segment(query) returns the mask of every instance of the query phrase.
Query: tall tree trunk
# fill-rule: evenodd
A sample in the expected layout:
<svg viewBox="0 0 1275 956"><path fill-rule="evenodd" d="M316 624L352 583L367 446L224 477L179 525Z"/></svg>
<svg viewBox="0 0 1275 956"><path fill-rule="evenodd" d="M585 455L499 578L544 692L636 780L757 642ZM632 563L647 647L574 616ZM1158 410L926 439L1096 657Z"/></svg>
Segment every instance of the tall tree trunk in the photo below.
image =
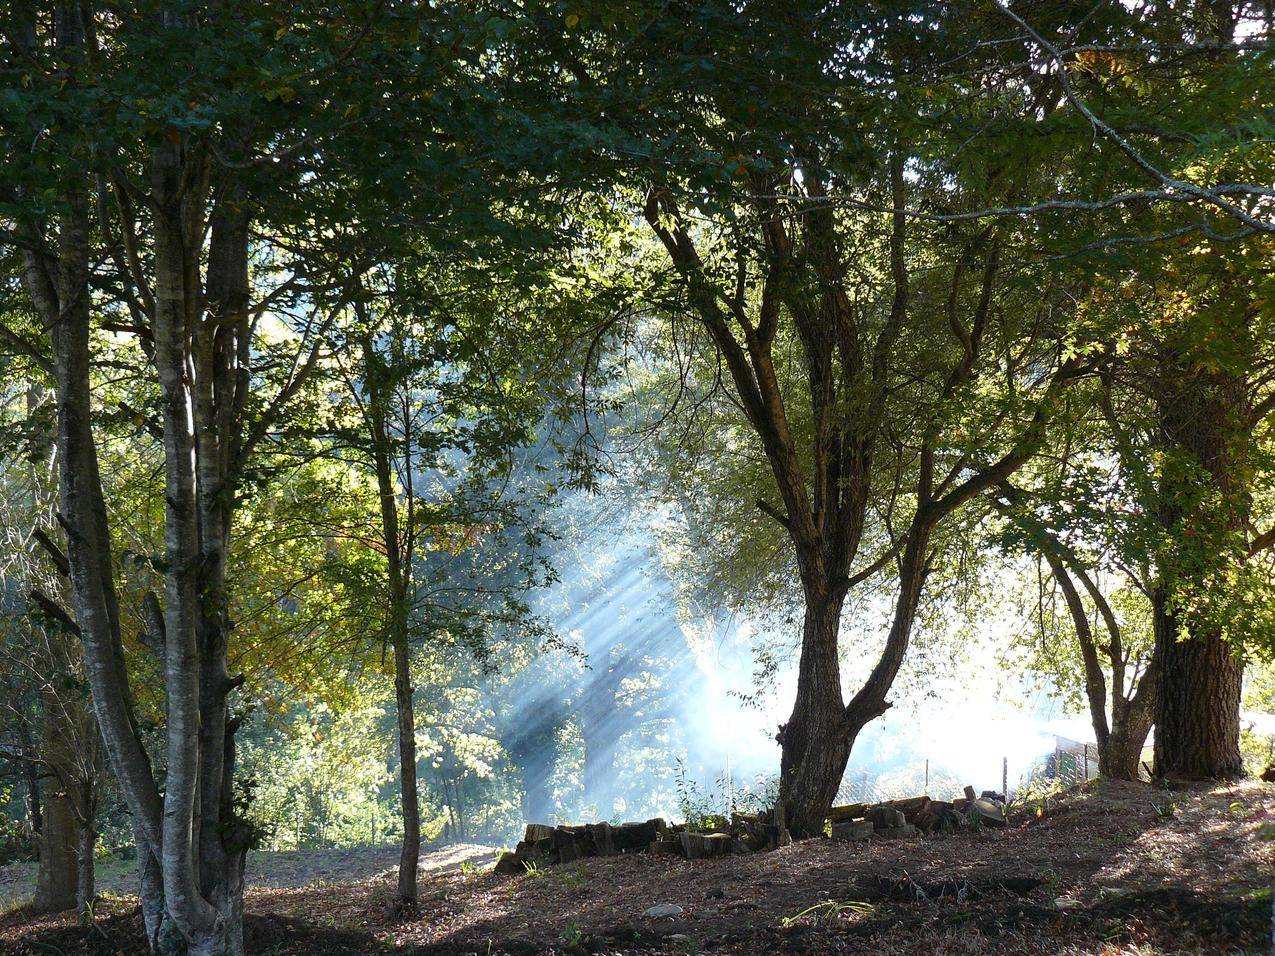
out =
<svg viewBox="0 0 1275 956"><path fill-rule="evenodd" d="M66 531L71 598L80 632L87 676L98 726L122 793L132 815L141 859L152 858L161 844L161 800L147 754L138 735L123 652L113 574L111 541L92 423L89 266L89 179L84 169L63 169L67 183L63 209L54 228L45 223L23 223L30 240L25 253L24 280L51 346L56 387L59 518ZM59 56L76 72L85 62L87 6L61 2L54 8L54 40ZM157 895L155 885L143 880L144 911L151 911ZM21 29L23 45L33 48L35 19L31 18ZM45 240L48 233L56 234L56 251L48 252Z"/></svg>
<svg viewBox="0 0 1275 956"><path fill-rule="evenodd" d="M387 417L390 395L386 390L387 368L369 338L362 343L364 363L364 386L367 391L366 416L372 439L372 456L378 487L382 534L387 563L387 639L393 651L393 677L396 701L403 831L398 877L398 900L404 904L416 903L421 836L411 660L408 628L410 612L408 586L411 556L406 537L412 530L402 528L399 519L393 452ZM413 468L409 451L405 467Z"/></svg>
<svg viewBox="0 0 1275 956"><path fill-rule="evenodd" d="M86 743L84 737L88 722L83 699L71 682L70 634L57 625L51 625L35 640L44 642L37 652L38 666L48 670L41 693L40 739L36 756L41 767L45 768L43 794L44 802L35 905L42 912L60 912L77 906L77 849L81 834L77 803L79 786L86 774L84 755L79 752Z"/></svg>
<svg viewBox="0 0 1275 956"><path fill-rule="evenodd" d="M81 794L82 805L78 822L76 906L81 921L87 923L93 919L96 893L95 884L95 863L94 858L97 840L96 815L96 795L92 792L93 786L86 787L89 792Z"/></svg>
<svg viewBox="0 0 1275 956"><path fill-rule="evenodd" d="M1247 516L1247 500L1242 476L1245 410L1244 381L1229 372L1209 372L1193 369L1190 357L1174 354L1163 364L1159 402L1159 436L1166 455L1160 482L1160 518L1169 547L1152 602L1157 670L1155 768L1157 776L1193 779L1234 777L1244 774L1238 736L1243 663L1225 635L1219 609L1225 604L1218 590L1227 561L1236 560L1235 541L1243 542Z"/></svg>

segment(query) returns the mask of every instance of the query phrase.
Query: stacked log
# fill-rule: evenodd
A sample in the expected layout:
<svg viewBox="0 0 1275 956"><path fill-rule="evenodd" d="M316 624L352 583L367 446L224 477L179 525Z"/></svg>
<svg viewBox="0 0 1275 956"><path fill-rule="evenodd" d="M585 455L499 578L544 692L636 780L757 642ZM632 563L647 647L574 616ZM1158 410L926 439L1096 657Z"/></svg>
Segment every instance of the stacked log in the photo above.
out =
<svg viewBox="0 0 1275 956"><path fill-rule="evenodd" d="M582 858L640 852L674 855L690 859L707 859L735 853L760 852L791 844L789 832L773 823L773 814L768 811L759 814L733 813L729 825L720 830L701 832L676 824L670 825L661 818L612 826L607 823L553 826L528 823L523 837L514 850L505 852L495 866L495 873L518 875L530 868L571 862Z"/></svg>
<svg viewBox="0 0 1275 956"><path fill-rule="evenodd" d="M966 787L964 796L951 801L934 800L924 795L871 804L859 803L833 807L829 814L833 839L845 841L858 841L874 836L887 838L911 836L919 830L926 833L949 832L968 827L1002 827L1006 825L1005 806L999 794L988 791L977 797L972 787Z"/></svg>
<svg viewBox="0 0 1275 956"><path fill-rule="evenodd" d="M643 822L625 823L615 827L608 823L555 826L532 823L527 825L523 838L514 850L503 853L495 868L496 873L518 874L533 866L545 866L568 862L583 858L646 850L668 833L669 827L663 819L657 818Z"/></svg>

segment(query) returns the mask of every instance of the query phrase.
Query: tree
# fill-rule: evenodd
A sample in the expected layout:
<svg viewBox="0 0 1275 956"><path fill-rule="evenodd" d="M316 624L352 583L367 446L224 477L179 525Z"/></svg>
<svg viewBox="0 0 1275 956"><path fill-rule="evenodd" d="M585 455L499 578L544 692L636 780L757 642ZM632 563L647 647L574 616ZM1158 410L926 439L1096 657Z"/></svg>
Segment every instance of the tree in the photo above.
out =
<svg viewBox="0 0 1275 956"><path fill-rule="evenodd" d="M1023 239L1009 226L940 227L913 220L907 210L928 204L967 207L1021 193L1034 170L1015 181L1004 175L1001 156L981 157L967 170L944 169L941 136L910 120L931 110L922 91L903 83L881 92L865 77L923 72L932 48L916 38L911 25L881 10L799 4L782 8L716 6L620 23L614 33L642 30L641 57L627 61L619 79L607 75L614 65L584 43L572 48L570 106L617 116L603 155L622 157L625 180L643 190L642 215L663 250L682 295L678 308L698 324L704 381L721 387L738 411L736 441L767 463L770 489L754 501L786 537L805 607L793 714L782 728L781 804L794 835L819 834L859 731L888 708L888 694L905 656L924 583L934 561L934 534L950 516L1026 462L1039 444L1056 398L1085 363L1062 345L1060 331L1024 302L1010 300L1016 270L1004 258ZM841 682L838 637L849 590L888 565L897 573L893 621L870 676L846 701ZM966 80L952 79L932 107L974 95ZM864 32L878 38L860 58L846 55ZM711 67L725 50L734 66L728 74ZM682 328L677 343L687 350L696 333ZM606 36L609 21L601 16L588 28Z"/></svg>
<svg viewBox="0 0 1275 956"><path fill-rule="evenodd" d="M316 368L319 318L306 314L280 344L259 338L261 314L303 303L295 283L270 284L287 267L267 256L254 258L254 224L269 220L267 200L310 180L295 162L272 168L334 128L325 108L327 84L346 85L340 65L307 75L313 63L360 35L360 27L341 21L318 23L290 45L258 10L233 6L210 18L178 5L125 16L104 15L89 5L55 3L46 10L31 4L18 8L4 66L23 96L5 102L5 154L16 174L5 205L17 226L11 239L24 256L24 281L48 344L17 339L57 381L60 518L66 527L72 598L99 727L136 829L148 939L158 952L242 953L243 859L254 835L237 810L230 696L245 680L227 671L231 626L226 572L235 508L249 462ZM164 579L164 600L151 603L149 637L162 651L166 710L163 792L139 732L124 655L109 523L94 432L95 329L135 336L138 364L152 379L164 452L165 549L154 563ZM307 77L311 111L295 109L296 90L282 85L299 70ZM280 54L248 90L239 65L262 61L266 50ZM98 252L109 280L94 279Z"/></svg>
<svg viewBox="0 0 1275 956"><path fill-rule="evenodd" d="M421 834L411 647L424 641L443 641L467 647L482 660L495 627L520 628L539 636L544 630L530 615L521 595L545 575L535 546L540 534L512 478L517 449L529 443L555 394L554 374L543 367L545 338L536 334L540 318L524 319L523 313L552 308L549 298L473 268L449 268L424 249L359 276L351 322L338 332L353 348L335 348L355 424L339 433L336 450L353 452L375 478L379 502L379 537L385 560L385 644L392 650L404 832L397 897L404 906L415 902Z"/></svg>
<svg viewBox="0 0 1275 956"><path fill-rule="evenodd" d="M97 729L89 706L76 624L67 593L68 566L53 505L56 465L52 445L51 397L39 383L44 374L18 358L10 368L19 373L9 398L23 410L4 424L7 449L12 456L4 470L5 500L0 519L10 546L4 578L23 595L15 604L0 651L18 684L8 706L19 727L19 748L9 754L27 766L30 796L39 826L33 828L40 860L34 904L41 911L54 912L76 908L84 921L91 918L94 895L94 854L101 768Z"/></svg>
<svg viewBox="0 0 1275 956"><path fill-rule="evenodd" d="M1267 495L1265 461L1269 453L1269 380L1272 358L1266 345L1272 318L1262 289L1270 280L1256 264L1263 256L1260 245L1217 250L1206 246L1168 260L1147 259L1126 281L1129 307L1159 318L1154 324L1127 326L1125 356L1103 376L1106 419L1125 457L1135 460L1147 479L1133 486L1139 507L1156 521L1156 531L1149 557L1154 573L1152 596L1159 673L1156 716L1156 771L1158 775L1189 778L1235 776L1244 770L1239 748L1239 714L1243 656L1270 645L1269 622L1263 608L1270 596L1271 578L1263 553L1270 544L1253 506Z"/></svg>
<svg viewBox="0 0 1275 956"><path fill-rule="evenodd" d="M1108 190L1118 185L1160 201L1167 186L1178 197L1130 216L1123 234L1083 244L1104 253L1095 270L1101 300L1085 319L1117 346L1106 374L1108 423L1121 455L1155 480L1133 484L1141 510L1159 523L1159 539L1150 553L1156 644L1156 773L1172 777L1227 777L1242 772L1238 721L1243 655L1270 642L1253 623L1261 617L1263 568L1250 557L1261 548L1262 532L1252 525L1250 463L1256 461L1267 411L1269 298L1260 291L1270 276L1257 262L1270 257L1270 190L1252 184L1271 180L1271 150L1245 132L1270 90L1270 11L1256 4L1161 4L1150 17L1122 24L1125 40L1102 50L1063 52L1065 29L1036 27L1004 7L1029 38L1038 58L1056 70L1067 105L1116 151L1117 162L1100 164ZM1227 227L1214 229L1211 216L1219 216ZM1106 110L1095 106L1107 91ZM1105 308L1110 325L1095 314Z"/></svg>
<svg viewBox="0 0 1275 956"><path fill-rule="evenodd" d="M1058 496L1057 486L1030 494L1006 482L991 492L993 507L1007 519L1009 544L1041 559L1063 599L1070 627L1057 621L1057 613L1045 611L1046 596L1042 582L1034 615L1040 625L1039 642L1031 640L1037 665L1066 690L1079 685L1087 704L1097 746L1099 770L1104 776L1128 780L1139 780L1141 754L1152 724L1156 685L1155 664L1149 639L1151 611L1145 573L1113 560L1111 541L1085 542L1083 536L1121 519L1108 517L1105 522L1079 519L1121 514L1118 495L1109 493L1110 485L1099 466L1082 466L1073 455L1059 455L1059 464L1070 473L1061 483L1067 491ZM1126 583L1102 588L1099 574L1105 571L1108 579ZM1052 524L1072 518L1061 534ZM1057 631L1069 632L1060 642L1050 634Z"/></svg>

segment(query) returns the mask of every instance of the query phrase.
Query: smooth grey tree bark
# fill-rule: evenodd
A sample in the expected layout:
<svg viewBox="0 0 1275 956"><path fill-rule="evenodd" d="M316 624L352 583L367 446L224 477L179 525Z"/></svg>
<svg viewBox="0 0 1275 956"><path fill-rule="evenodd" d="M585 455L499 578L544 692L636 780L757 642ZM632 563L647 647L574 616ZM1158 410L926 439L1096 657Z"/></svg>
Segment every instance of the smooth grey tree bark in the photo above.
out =
<svg viewBox="0 0 1275 956"><path fill-rule="evenodd" d="M227 662L229 624L226 575L236 490L246 464L279 415L317 366L318 350L303 345L291 376L257 417L244 414L250 385L249 204L232 170L216 163L208 146L165 128L141 148L147 155L148 191L129 181L126 170L91 170L69 157L57 172L61 190L56 215L21 223L25 283L46 334L48 353L33 356L56 382L59 520L66 533L70 594L102 741L132 817L138 850L142 908L151 949L158 953L237 956L242 953L243 860L254 833L234 811L234 730L229 700L243 678L229 676ZM165 484L164 600L149 599L147 643L162 657L167 708L165 781L162 795L134 718L112 563L111 537L93 426L90 245L106 246L161 394ZM20 9L18 34L30 55L53 53L73 81L92 68L93 25L91 4L54 3L52 36L38 36L34 4ZM190 41L188 15L164 12L158 22L176 44ZM149 257L137 252L148 241Z"/></svg>

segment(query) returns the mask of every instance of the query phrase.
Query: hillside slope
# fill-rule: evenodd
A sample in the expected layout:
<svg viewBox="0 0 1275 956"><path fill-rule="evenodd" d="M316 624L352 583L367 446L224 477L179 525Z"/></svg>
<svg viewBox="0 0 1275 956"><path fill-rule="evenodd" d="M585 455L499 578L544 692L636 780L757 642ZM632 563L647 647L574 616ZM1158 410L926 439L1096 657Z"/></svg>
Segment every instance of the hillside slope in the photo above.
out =
<svg viewBox="0 0 1275 956"><path fill-rule="evenodd" d="M1007 829L865 843L806 842L768 853L692 862L654 854L598 858L509 878L467 866L425 876L419 910L408 916L390 914L390 874L361 879L355 857L348 881L329 868L320 883L300 887L295 880L253 885L248 898L250 952L286 954L386 952L414 954L507 953L1104 953L1266 953L1271 947L1272 885L1275 881L1275 786L1254 781L1189 790L1163 790L1140 784L1096 781L1040 808L1026 807ZM19 910L0 920L0 946L8 953L138 953L140 923L131 900L108 903L98 931L83 932L64 919L32 920ZM682 911L668 918L645 915L655 904L671 904Z"/></svg>

